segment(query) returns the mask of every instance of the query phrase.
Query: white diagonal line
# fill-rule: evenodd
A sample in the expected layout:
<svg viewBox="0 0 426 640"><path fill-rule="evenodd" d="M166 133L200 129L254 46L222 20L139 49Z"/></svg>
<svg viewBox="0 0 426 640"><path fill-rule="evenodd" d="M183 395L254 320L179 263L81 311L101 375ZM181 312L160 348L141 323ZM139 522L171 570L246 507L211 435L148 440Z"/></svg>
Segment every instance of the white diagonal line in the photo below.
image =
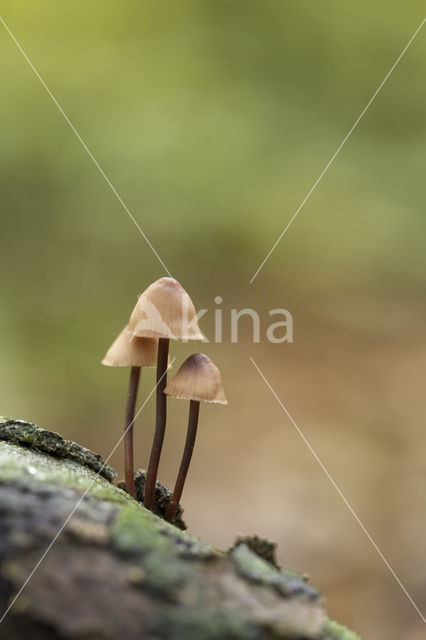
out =
<svg viewBox="0 0 426 640"><path fill-rule="evenodd" d="M129 209L104 171L86 144L53 94L41 76L2 17L0 15L0 21L34 73L65 120L88 155L118 200L121 205L144 239L168 275L171 277L171 274L149 239L136 220Z"/></svg>
<svg viewBox="0 0 426 640"><path fill-rule="evenodd" d="M387 567L390 572L401 588L421 618L424 623L426 623L426 619L402 583L365 527L332 477L309 442L284 405L252 357L249 357L252 363L278 402L281 407L314 457L346 506L349 510Z"/></svg>
<svg viewBox="0 0 426 640"><path fill-rule="evenodd" d="M267 261L270 257L285 234L311 195L316 188L346 142L384 85L406 52L425 23L426 18L424 18L386 75L364 108L359 115L339 146L317 179L280 235L251 279L250 282L251 285Z"/></svg>
<svg viewBox="0 0 426 640"><path fill-rule="evenodd" d="M72 517L79 506L86 496L104 468L122 441L126 434L133 424L155 391L158 385L166 374L168 369L171 367L176 358L173 358L166 370L157 382L155 386L145 400L132 421L123 433L118 441L108 456L104 461L103 465L92 480L87 488L79 499L70 513L67 517L54 537L47 547L19 590L15 595L0 619L0 624L1 624L13 606L16 601L32 578L39 567Z"/></svg>

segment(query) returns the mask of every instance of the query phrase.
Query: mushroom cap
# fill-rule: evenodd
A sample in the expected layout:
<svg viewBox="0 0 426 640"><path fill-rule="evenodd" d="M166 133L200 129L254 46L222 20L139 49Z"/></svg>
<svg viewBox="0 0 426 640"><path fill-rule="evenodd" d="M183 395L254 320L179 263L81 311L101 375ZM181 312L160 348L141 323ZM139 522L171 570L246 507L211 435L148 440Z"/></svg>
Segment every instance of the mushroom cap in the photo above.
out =
<svg viewBox="0 0 426 640"><path fill-rule="evenodd" d="M186 359L179 369L176 374L168 383L164 391L165 394L179 398L215 404L228 404L227 400L224 393L220 372L216 365L205 354L193 354Z"/></svg>
<svg viewBox="0 0 426 640"><path fill-rule="evenodd" d="M141 367L156 366L157 362L158 340L151 338L140 338L132 336L126 325L108 350L102 362L103 365L114 367Z"/></svg>
<svg viewBox="0 0 426 640"><path fill-rule="evenodd" d="M176 279L164 277L151 284L141 295L133 311L129 321L129 329L132 334L139 337L158 338L167 338L177 340L205 340L199 329L195 308L190 297Z"/></svg>

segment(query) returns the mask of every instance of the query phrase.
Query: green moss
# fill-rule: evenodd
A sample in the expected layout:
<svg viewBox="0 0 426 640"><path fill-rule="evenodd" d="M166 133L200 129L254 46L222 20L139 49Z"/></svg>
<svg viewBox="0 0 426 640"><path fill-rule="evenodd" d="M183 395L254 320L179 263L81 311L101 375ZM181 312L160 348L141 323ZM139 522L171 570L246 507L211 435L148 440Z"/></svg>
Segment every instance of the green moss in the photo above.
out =
<svg viewBox="0 0 426 640"><path fill-rule="evenodd" d="M141 570L142 579L141 586L158 596L173 600L176 590L181 586L193 575L193 571L182 561L178 549L167 536L161 534L161 526L158 518L138 505L134 503L121 508L110 530L111 544L121 554L132 558L132 566Z"/></svg>
<svg viewBox="0 0 426 640"><path fill-rule="evenodd" d="M327 620L323 633L320 640L361 640L360 637L343 626L337 623L330 620Z"/></svg>
<svg viewBox="0 0 426 640"><path fill-rule="evenodd" d="M155 621L155 638L162 640L171 638L170 629L173 629L173 640L224 640L258 640L265 637L262 633L239 614L232 612L227 613L222 610L199 610L195 608L183 608L162 612L161 618Z"/></svg>
<svg viewBox="0 0 426 640"><path fill-rule="evenodd" d="M174 547L166 537L158 535L158 526L155 525L154 516L149 512L141 508L136 504L129 504L122 508L116 518L110 532L112 544L118 551L126 555L132 555L160 551L164 553L173 553Z"/></svg>
<svg viewBox="0 0 426 640"><path fill-rule="evenodd" d="M155 595L169 600L173 600L177 598L180 590L184 585L194 578L194 570L185 564L181 559L164 556L161 552L153 552L144 558L141 565L146 577L144 584L148 591Z"/></svg>
<svg viewBox="0 0 426 640"><path fill-rule="evenodd" d="M79 515L69 527L68 534L82 540L106 546L125 567L132 587L145 590L154 599L161 599L161 618L155 620L153 638L169 638L172 626L175 640L256 640L264 637L265 628L253 622L245 608L228 613L226 607L217 609L209 604L209 578L217 573L232 576L234 570L243 580L271 590L285 598L293 598L304 606L321 608L317 592L308 585L303 577L292 571L280 571L251 550L246 544L238 544L227 556L159 518L91 468L94 454L90 454L87 463L81 463L87 452L69 442L65 448L61 437L30 424L0 419L0 432L8 441L0 441L0 484L6 485L1 490L9 494L14 491L25 504L25 496L33 494L33 500L43 500L45 486L65 501L74 503L76 496L85 493L96 500L86 501ZM320 640L360 640L356 635L334 622L326 621ZM204 563L206 559L212 562L211 568L206 568ZM270 636L274 637L272 613ZM33 512L37 518L41 509L35 508ZM58 451L64 452L66 448L68 456L58 455ZM269 597L276 598L270 591Z"/></svg>
<svg viewBox="0 0 426 640"><path fill-rule="evenodd" d="M15 420L11 418L0 417L0 440L5 440L49 455L53 457L63 458L72 460L97 472L108 480L113 481L116 477L116 472L109 466L105 464L102 457L79 445L63 438L58 434L38 427L34 424L19 420Z"/></svg>
<svg viewBox="0 0 426 640"><path fill-rule="evenodd" d="M33 450L7 442L0 442L0 483L12 484L16 486L31 487L36 483L54 487L58 486L73 489L100 499L120 503L127 503L132 499L124 492L118 489L107 480L101 477L87 467L68 459L52 457Z"/></svg>
<svg viewBox="0 0 426 640"><path fill-rule="evenodd" d="M247 580L253 583L270 587L274 589L284 596L298 595L306 597L311 600L315 600L319 597L317 591L308 585L305 580L295 573L290 571L281 572L277 570L270 564L258 556L245 544L240 544L233 549L230 555L234 562L238 573Z"/></svg>

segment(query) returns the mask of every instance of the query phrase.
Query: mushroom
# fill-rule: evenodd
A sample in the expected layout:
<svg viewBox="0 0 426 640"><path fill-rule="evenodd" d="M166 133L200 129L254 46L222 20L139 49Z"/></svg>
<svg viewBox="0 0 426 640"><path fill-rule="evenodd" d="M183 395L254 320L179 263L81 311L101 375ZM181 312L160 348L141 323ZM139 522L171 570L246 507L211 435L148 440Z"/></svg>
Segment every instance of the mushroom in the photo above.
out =
<svg viewBox="0 0 426 640"><path fill-rule="evenodd" d="M164 277L151 284L140 297L131 316L129 323L129 329L133 335L139 337L158 338L157 382L156 389L156 423L146 482L144 501L145 507L151 509L154 501L156 482L166 426L167 397L163 393L167 383L167 375L169 344L170 339L177 340L203 340L204 338L199 329L196 312L192 300L180 284L174 278Z"/></svg>
<svg viewBox="0 0 426 640"><path fill-rule="evenodd" d="M141 367L156 366L158 347L158 340L151 338L134 338L126 326L121 332L113 343L102 361L102 365L113 367L131 367L129 388L125 419L124 432L125 472L125 486L127 492L136 497L134 478L133 431L134 415L140 376Z"/></svg>
<svg viewBox="0 0 426 640"><path fill-rule="evenodd" d="M180 467L173 494L166 511L165 518L168 522L173 522L182 494L194 447L197 431L200 402L224 405L228 404L224 392L220 372L214 363L205 354L193 354L186 359L174 377L168 384L164 393L170 396L190 400L189 414L187 435Z"/></svg>

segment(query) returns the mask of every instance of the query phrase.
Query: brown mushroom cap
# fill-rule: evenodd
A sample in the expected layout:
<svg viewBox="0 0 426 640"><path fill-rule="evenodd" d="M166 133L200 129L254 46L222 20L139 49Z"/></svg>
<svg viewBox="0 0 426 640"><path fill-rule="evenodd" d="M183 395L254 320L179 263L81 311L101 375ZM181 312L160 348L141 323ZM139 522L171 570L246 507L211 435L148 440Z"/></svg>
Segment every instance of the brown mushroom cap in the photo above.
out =
<svg viewBox="0 0 426 640"><path fill-rule="evenodd" d="M200 331L194 306L190 297L176 279L164 277L151 284L140 297L133 311L129 321L129 329L133 335L140 337L157 338L167 338L177 340L203 340L204 338Z"/></svg>
<svg viewBox="0 0 426 640"><path fill-rule="evenodd" d="M103 365L114 367L143 367L156 366L157 362L158 340L151 338L140 338L132 336L127 325L120 333L107 352L102 362Z"/></svg>
<svg viewBox="0 0 426 640"><path fill-rule="evenodd" d="M167 385L164 393L174 397L214 404L228 404L227 400L224 393L220 372L216 365L205 354L193 354L186 359L177 372Z"/></svg>

